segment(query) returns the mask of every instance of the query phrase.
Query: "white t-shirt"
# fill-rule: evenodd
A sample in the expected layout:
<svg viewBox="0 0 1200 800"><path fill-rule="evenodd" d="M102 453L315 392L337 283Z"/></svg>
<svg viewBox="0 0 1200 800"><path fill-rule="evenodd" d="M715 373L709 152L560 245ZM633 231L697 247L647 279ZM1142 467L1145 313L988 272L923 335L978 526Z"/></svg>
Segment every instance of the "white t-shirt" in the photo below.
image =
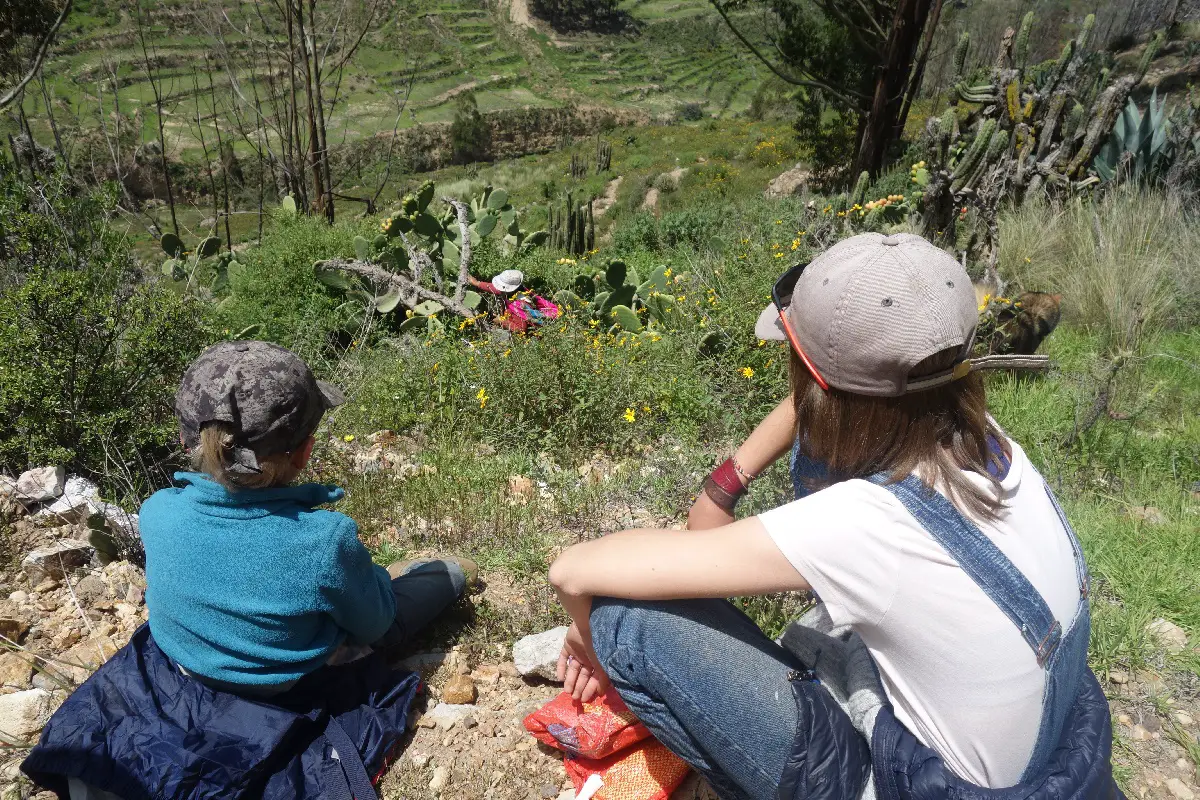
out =
<svg viewBox="0 0 1200 800"><path fill-rule="evenodd" d="M847 480L761 515L760 520L783 553L823 600L835 624L847 624L859 633L874 657L897 717L922 743L938 752L957 775L983 787L1000 788L1017 784L1031 756L1040 724L1045 675L1018 629L888 490L863 480ZM1038 590L1065 631L1073 620L1080 597L1072 548L1040 477L1020 447L1011 442L1012 464L1002 483L1004 507L998 522L973 520ZM983 487L987 483L978 476L969 476Z"/></svg>

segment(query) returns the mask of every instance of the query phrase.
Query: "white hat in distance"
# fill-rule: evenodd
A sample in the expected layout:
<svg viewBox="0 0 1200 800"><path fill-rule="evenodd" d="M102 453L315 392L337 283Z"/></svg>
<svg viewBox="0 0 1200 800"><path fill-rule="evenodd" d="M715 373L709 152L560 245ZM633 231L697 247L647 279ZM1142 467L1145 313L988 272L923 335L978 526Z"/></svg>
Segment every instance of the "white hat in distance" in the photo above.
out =
<svg viewBox="0 0 1200 800"><path fill-rule="evenodd" d="M502 272L492 278L491 282L493 286L503 292L514 292L518 290L524 282L524 278L523 274L520 270L510 269Z"/></svg>

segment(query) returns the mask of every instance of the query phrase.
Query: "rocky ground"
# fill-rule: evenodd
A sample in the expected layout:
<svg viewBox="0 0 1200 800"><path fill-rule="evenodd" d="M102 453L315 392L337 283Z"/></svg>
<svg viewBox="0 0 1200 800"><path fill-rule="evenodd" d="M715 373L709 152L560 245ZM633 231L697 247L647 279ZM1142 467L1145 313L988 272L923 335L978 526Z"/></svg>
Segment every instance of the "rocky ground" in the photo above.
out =
<svg viewBox="0 0 1200 800"><path fill-rule="evenodd" d="M0 510L6 523L6 546L16 566L0 573L0 676L0 739L8 754L0 756L0 800L48 799L17 772L26 749L67 694L117 650L146 619L143 570L109 552L103 533L132 522L119 517L82 483L51 469L21 481L0 478ZM558 752L535 741L524 729L522 720L561 691L551 678L562 629L512 643L478 644L412 654L402 664L423 674L426 690L410 718L410 732L402 750L379 788L383 798L445 798L513 800L566 800L575 796ZM1101 676L1112 702L1115 735L1114 756L1129 796L1154 800L1197 800L1200 794L1197 766L1200 755L1200 677L1166 667L1196 645L1178 628L1159 619L1151 628L1164 649L1159 668L1127 672L1114 670ZM504 578L485 574L479 590L494 603L505 603ZM675 800L712 797L703 783L694 777L674 794Z"/></svg>

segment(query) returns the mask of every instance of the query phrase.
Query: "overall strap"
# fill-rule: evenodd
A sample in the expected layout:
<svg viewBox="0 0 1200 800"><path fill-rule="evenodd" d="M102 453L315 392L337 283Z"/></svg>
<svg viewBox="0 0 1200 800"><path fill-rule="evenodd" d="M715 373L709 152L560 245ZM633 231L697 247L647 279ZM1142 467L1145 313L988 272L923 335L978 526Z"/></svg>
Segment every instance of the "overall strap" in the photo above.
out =
<svg viewBox="0 0 1200 800"><path fill-rule="evenodd" d="M1088 572L1082 548L1073 529L1054 494L1047 483L1043 479L1043 485L1046 492L1065 532L1072 548L1076 567L1077 577L1081 598L1087 598L1090 593L1090 576Z"/></svg>
<svg viewBox="0 0 1200 800"><path fill-rule="evenodd" d="M1034 652L1039 666L1046 667L1063 636L1062 625L1056 620L1042 597L1029 581L979 528L968 520L940 493L930 490L915 476L910 475L898 483L889 483L886 475L873 475L868 480L886 489L899 499L913 516L1020 630L1023 637Z"/></svg>

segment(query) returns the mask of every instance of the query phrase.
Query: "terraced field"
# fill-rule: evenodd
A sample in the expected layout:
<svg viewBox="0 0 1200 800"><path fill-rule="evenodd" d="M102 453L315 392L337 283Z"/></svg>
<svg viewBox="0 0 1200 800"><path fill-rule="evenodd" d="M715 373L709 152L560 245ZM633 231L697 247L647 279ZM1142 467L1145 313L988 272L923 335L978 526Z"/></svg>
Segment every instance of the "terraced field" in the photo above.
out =
<svg viewBox="0 0 1200 800"><path fill-rule="evenodd" d="M731 116L746 108L765 72L735 40L705 0L626 0L621 9L634 21L627 33L562 37L542 25L514 24L508 3L523 0L425 0L377 21L341 77L338 108L330 122L330 141L349 141L393 128L397 95L412 85L400 126L451 120L458 95L473 90L481 110L576 104L642 108L658 116L674 113L685 103L697 103L707 115ZM205 3L168 0L155 4L146 40L165 99L164 126L172 153L186 161L202 158L201 131L212 149L214 109L224 128L231 128L236 88L247 99L281 72L280 57L249 41L239 29L253 20L253 3L245 2L223 13ZM147 78L137 28L126 5L114 0L81 0L46 71L48 90L60 130L69 148L84 143L99 147L98 119L106 118L113 129L117 109L125 115L123 132L132 139L146 141L158 135L153 91ZM37 140L48 143L52 135L40 90L28 92L25 108ZM227 47L235 66L228 71L219 53Z"/></svg>

